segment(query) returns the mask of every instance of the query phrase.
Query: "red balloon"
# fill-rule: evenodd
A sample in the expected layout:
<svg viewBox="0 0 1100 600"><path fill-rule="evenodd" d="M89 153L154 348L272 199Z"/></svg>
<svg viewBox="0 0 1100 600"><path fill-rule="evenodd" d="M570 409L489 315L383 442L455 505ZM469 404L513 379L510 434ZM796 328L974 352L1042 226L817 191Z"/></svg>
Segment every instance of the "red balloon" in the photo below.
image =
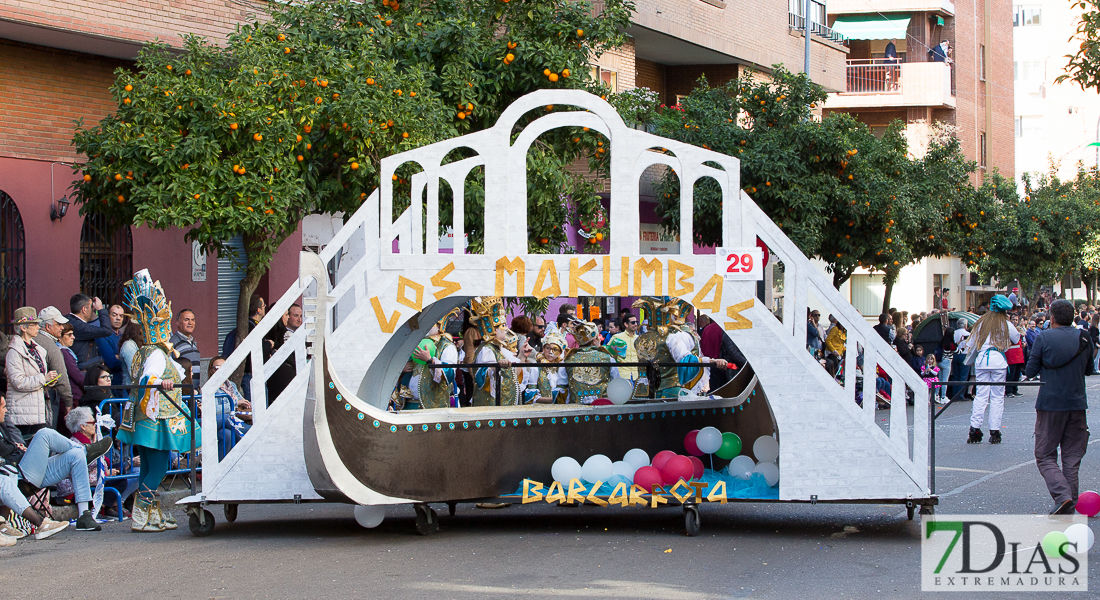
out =
<svg viewBox="0 0 1100 600"><path fill-rule="evenodd" d="M664 467L661 471L663 476L663 481L666 485L671 486L681 479L686 481L690 481L694 472L694 467L691 461L688 457L679 455L671 458L665 463Z"/></svg>
<svg viewBox="0 0 1100 600"><path fill-rule="evenodd" d="M654 467L650 466L645 466L635 470L634 479L634 483L644 489L651 494L654 486L663 484L661 471Z"/></svg>
<svg viewBox="0 0 1100 600"><path fill-rule="evenodd" d="M704 474L704 464L698 457L694 456L690 456L689 459L692 463L694 468L693 475L695 479L701 478Z"/></svg>
<svg viewBox="0 0 1100 600"><path fill-rule="evenodd" d="M1076 506L1076 511L1081 514L1091 517L1096 516L1100 511L1100 494L1094 491L1087 491L1080 494Z"/></svg>
<svg viewBox="0 0 1100 600"><path fill-rule="evenodd" d="M659 470L663 470L665 463L671 458L678 455L670 450L666 450L660 452L655 455L651 462L652 466Z"/></svg>
<svg viewBox="0 0 1100 600"><path fill-rule="evenodd" d="M690 431L685 437L684 442L685 448L689 455L696 456L700 456L704 454L697 446L696 440L699 430Z"/></svg>
<svg viewBox="0 0 1100 600"><path fill-rule="evenodd" d="M590 404L594 406L607 405L613 405L613 402L606 398L599 398L594 401Z"/></svg>

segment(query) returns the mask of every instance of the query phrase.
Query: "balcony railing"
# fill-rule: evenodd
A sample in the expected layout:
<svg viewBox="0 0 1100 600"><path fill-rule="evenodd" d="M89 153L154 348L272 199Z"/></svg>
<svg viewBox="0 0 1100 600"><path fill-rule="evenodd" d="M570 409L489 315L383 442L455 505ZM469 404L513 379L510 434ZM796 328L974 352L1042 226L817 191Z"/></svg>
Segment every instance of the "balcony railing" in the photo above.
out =
<svg viewBox="0 0 1100 600"><path fill-rule="evenodd" d="M898 59L853 59L847 61L846 88L847 93L893 93L902 94L901 65Z"/></svg>
<svg viewBox="0 0 1100 600"><path fill-rule="evenodd" d="M811 20L810 25L810 30L812 34L834 42L843 43L847 43L847 38L826 25ZM805 18L803 16L789 12L789 25L791 29L800 31L804 29Z"/></svg>

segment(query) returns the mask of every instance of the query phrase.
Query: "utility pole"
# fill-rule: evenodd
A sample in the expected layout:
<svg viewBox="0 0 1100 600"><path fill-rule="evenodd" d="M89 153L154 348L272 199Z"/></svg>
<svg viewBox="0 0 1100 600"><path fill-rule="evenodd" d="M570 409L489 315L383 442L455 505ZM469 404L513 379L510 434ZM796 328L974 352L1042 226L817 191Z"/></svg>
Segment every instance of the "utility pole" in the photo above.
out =
<svg viewBox="0 0 1100 600"><path fill-rule="evenodd" d="M805 0L804 3L804 62L804 73L810 78L810 63L811 41L810 9L811 5L811 0Z"/></svg>

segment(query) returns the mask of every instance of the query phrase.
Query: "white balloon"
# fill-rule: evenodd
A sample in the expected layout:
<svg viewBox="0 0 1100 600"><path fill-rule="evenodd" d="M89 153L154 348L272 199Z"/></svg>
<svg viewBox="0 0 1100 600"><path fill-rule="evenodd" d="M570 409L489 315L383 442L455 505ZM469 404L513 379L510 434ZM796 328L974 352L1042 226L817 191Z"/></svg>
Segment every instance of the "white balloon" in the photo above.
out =
<svg viewBox="0 0 1100 600"><path fill-rule="evenodd" d="M769 487L775 486L778 482L780 477L779 468L774 463L768 462L761 462L754 468L753 472L763 475Z"/></svg>
<svg viewBox="0 0 1100 600"><path fill-rule="evenodd" d="M1076 550L1071 552L1075 554L1083 554L1089 550L1094 545L1094 533L1085 523L1077 523L1068 527L1064 532L1070 543L1076 543ZM1072 546L1066 549L1070 550Z"/></svg>
<svg viewBox="0 0 1100 600"><path fill-rule="evenodd" d="M613 475L620 475L633 482L634 473L638 469L628 462L624 461L618 461L613 463L612 467Z"/></svg>
<svg viewBox="0 0 1100 600"><path fill-rule="evenodd" d="M581 477L582 467L576 460L570 457L561 457L552 464L552 478L556 481L566 484L573 479L578 479Z"/></svg>
<svg viewBox="0 0 1100 600"><path fill-rule="evenodd" d="M753 454L759 462L769 463L775 461L779 455L779 444L772 436L761 436L754 442L753 449Z"/></svg>
<svg viewBox="0 0 1100 600"><path fill-rule="evenodd" d="M700 451L706 454L711 454L717 451L722 446L722 433L716 428L707 426L701 429L697 435L696 440L696 444Z"/></svg>
<svg viewBox="0 0 1100 600"><path fill-rule="evenodd" d="M384 519L386 515L386 507L383 505L356 505L353 510L354 517L358 524L365 528L373 528L378 526Z"/></svg>
<svg viewBox="0 0 1100 600"><path fill-rule="evenodd" d="M635 470L644 466L648 466L652 463L647 452L639 448L635 448L628 451L625 455L623 461L630 464Z"/></svg>
<svg viewBox="0 0 1100 600"><path fill-rule="evenodd" d="M746 480L750 478L753 471L756 465L755 461L751 458L745 455L739 455L732 460L727 470L731 476Z"/></svg>
<svg viewBox="0 0 1100 600"><path fill-rule="evenodd" d="M592 456L586 460L581 470L581 479L593 483L600 481L607 481L613 474L613 463L607 456L600 454Z"/></svg>
<svg viewBox="0 0 1100 600"><path fill-rule="evenodd" d="M613 404L618 405L624 404L632 397L633 391L633 387L630 381L621 378L617 378L610 381L607 388L607 397Z"/></svg>

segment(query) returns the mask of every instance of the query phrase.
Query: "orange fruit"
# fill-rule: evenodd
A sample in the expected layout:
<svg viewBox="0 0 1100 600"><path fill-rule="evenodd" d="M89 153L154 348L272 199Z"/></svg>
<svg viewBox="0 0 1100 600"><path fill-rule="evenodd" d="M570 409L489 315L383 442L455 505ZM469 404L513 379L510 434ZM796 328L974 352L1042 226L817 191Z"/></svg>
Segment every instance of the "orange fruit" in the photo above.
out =
<svg viewBox="0 0 1100 600"><path fill-rule="evenodd" d="M557 73L551 73L548 77L550 82L557 82L559 77Z"/></svg>
<svg viewBox="0 0 1100 600"><path fill-rule="evenodd" d="M169 72L170 71L174 68L169 64L169 65L166 66L166 68Z"/></svg>
<svg viewBox="0 0 1100 600"><path fill-rule="evenodd" d="M254 211L253 207L249 206L247 207L246 207L248 211L253 212L255 212Z"/></svg>
<svg viewBox="0 0 1100 600"><path fill-rule="evenodd" d="M310 150L311 148L311 143L307 143L306 146L306 150Z"/></svg>
<svg viewBox="0 0 1100 600"><path fill-rule="evenodd" d="M398 176L396 174L392 175L392 181L396 181L398 180Z"/></svg>
<svg viewBox="0 0 1100 600"><path fill-rule="evenodd" d="M181 166L182 169L187 169L189 167L189 163L186 163Z"/></svg>
<svg viewBox="0 0 1100 600"><path fill-rule="evenodd" d="M317 83L322 87L327 87L328 83L328 81L326 80L322 80Z"/></svg>
<svg viewBox="0 0 1100 600"><path fill-rule="evenodd" d="M257 133L253 135L254 142L255 141L262 141L262 135L258 133Z"/></svg>
<svg viewBox="0 0 1100 600"><path fill-rule="evenodd" d="M298 155L296 160L300 162L304 160L304 158L302 155Z"/></svg>
<svg viewBox="0 0 1100 600"><path fill-rule="evenodd" d="M366 82L367 82L368 85L373 85L374 83L374 79L372 78L367 78Z"/></svg>
<svg viewBox="0 0 1100 600"><path fill-rule="evenodd" d="M296 140L297 142L301 142L303 138L302 137L301 135L296 135Z"/></svg>
<svg viewBox="0 0 1100 600"><path fill-rule="evenodd" d="M200 194L194 194L193 198L196 200L200 199Z"/></svg>
<svg viewBox="0 0 1100 600"><path fill-rule="evenodd" d="M515 58L513 54L512 53L508 53L505 57L505 61L508 62L512 62Z"/></svg>
<svg viewBox="0 0 1100 600"><path fill-rule="evenodd" d="M87 175L84 175L83 179L86 183L91 181L92 177L91 176L86 174Z"/></svg>
<svg viewBox="0 0 1100 600"><path fill-rule="evenodd" d="M289 54L291 51L292 50L288 47L285 47L284 50L284 54Z"/></svg>
<svg viewBox="0 0 1100 600"><path fill-rule="evenodd" d="M333 93L332 96L334 100L339 98L339 94L337 93Z"/></svg>
<svg viewBox="0 0 1100 600"><path fill-rule="evenodd" d="M398 95L402 95L402 93L403 93L401 89L395 89L394 92L395 93Z"/></svg>
<svg viewBox="0 0 1100 600"><path fill-rule="evenodd" d="M392 24L392 20L387 19L385 22L386 25L388 26Z"/></svg>
<svg viewBox="0 0 1100 600"><path fill-rule="evenodd" d="M124 88L126 92L132 91L133 87L132 85L128 84Z"/></svg>
<svg viewBox="0 0 1100 600"><path fill-rule="evenodd" d="M237 123L231 123L230 125L230 129L233 130L237 130L239 126L238 125Z"/></svg>
<svg viewBox="0 0 1100 600"><path fill-rule="evenodd" d="M546 244L549 242L548 238L542 237L544 238L540 238L540 243L542 244Z"/></svg>
<svg viewBox="0 0 1100 600"><path fill-rule="evenodd" d="M131 103L131 99L129 98L125 98L123 101L124 104L129 104Z"/></svg>
<svg viewBox="0 0 1100 600"><path fill-rule="evenodd" d="M242 175L246 174L246 170L243 166L239 169L238 173Z"/></svg>
<svg viewBox="0 0 1100 600"><path fill-rule="evenodd" d="M570 70L568 69L564 69L562 72L562 76L565 77L570 77Z"/></svg>
<svg viewBox="0 0 1100 600"><path fill-rule="evenodd" d="M408 132L403 132L402 134L402 138L407 139L409 136Z"/></svg>
<svg viewBox="0 0 1100 600"><path fill-rule="evenodd" d="M553 105L547 105L546 108L547 111L549 111L553 109Z"/></svg>
<svg viewBox="0 0 1100 600"><path fill-rule="evenodd" d="M596 239L597 241L601 241L605 238L604 237L603 233L598 232L596 235Z"/></svg>
<svg viewBox="0 0 1100 600"><path fill-rule="evenodd" d="M118 198L118 202L121 203L125 202L125 199L123 195L119 195Z"/></svg>
<svg viewBox="0 0 1100 600"><path fill-rule="evenodd" d="M285 36L284 34L280 34L277 36L277 40L279 41L283 41L285 40Z"/></svg>
<svg viewBox="0 0 1100 600"><path fill-rule="evenodd" d="M192 74L191 70L187 69L189 70L185 70L185 75L190 76Z"/></svg>
<svg viewBox="0 0 1100 600"><path fill-rule="evenodd" d="M316 104L321 104L323 101L323 99L319 96L314 98L314 100Z"/></svg>
<svg viewBox="0 0 1100 600"><path fill-rule="evenodd" d="M353 170L357 170L359 167L359 163L355 162L353 162L350 164L350 168Z"/></svg>
<svg viewBox="0 0 1100 600"><path fill-rule="evenodd" d="M584 31L581 29L577 29L576 31L576 35L579 37L583 37L584 35Z"/></svg>
<svg viewBox="0 0 1100 600"><path fill-rule="evenodd" d="M580 142L580 138L576 137L572 139L574 143L578 143Z"/></svg>
<svg viewBox="0 0 1100 600"><path fill-rule="evenodd" d="M545 77L546 76L548 76L552 73L551 72L549 69L544 69L543 73Z"/></svg>
<svg viewBox="0 0 1100 600"><path fill-rule="evenodd" d="M311 132L311 125L308 125L308 124L303 127L304 132L308 134L309 133Z"/></svg>
<svg viewBox="0 0 1100 600"><path fill-rule="evenodd" d="M117 181L121 181L123 178L124 177L120 174L116 174L115 176L115 180Z"/></svg>
<svg viewBox="0 0 1100 600"><path fill-rule="evenodd" d="M466 114L465 113L460 111L460 112L457 113L457 118L461 119L465 119L466 118Z"/></svg>
<svg viewBox="0 0 1100 600"><path fill-rule="evenodd" d="M411 97L415 97L416 96L416 92L410 92L410 95Z"/></svg>

